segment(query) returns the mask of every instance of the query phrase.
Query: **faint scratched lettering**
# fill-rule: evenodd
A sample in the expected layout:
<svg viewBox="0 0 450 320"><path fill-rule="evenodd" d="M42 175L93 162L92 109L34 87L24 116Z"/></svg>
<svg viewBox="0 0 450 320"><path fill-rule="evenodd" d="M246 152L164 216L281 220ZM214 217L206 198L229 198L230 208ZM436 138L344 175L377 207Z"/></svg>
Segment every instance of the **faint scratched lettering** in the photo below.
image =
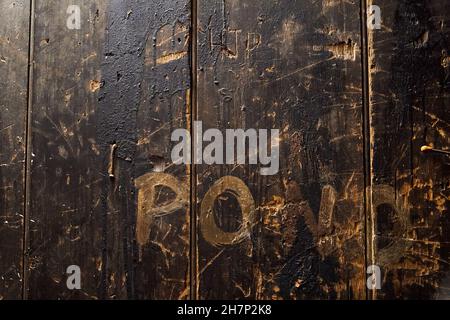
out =
<svg viewBox="0 0 450 320"><path fill-rule="evenodd" d="M165 65L170 63L187 57L189 42L189 30L187 26L177 21L174 23L165 25L151 34L149 34L146 45L144 62L146 65L153 66Z"/></svg>
<svg viewBox="0 0 450 320"><path fill-rule="evenodd" d="M251 52L253 51L261 45L262 39L261 35L258 33L253 33L251 32L247 34L247 38L246 55L247 61L248 59L249 61Z"/></svg>
<svg viewBox="0 0 450 320"><path fill-rule="evenodd" d="M148 243L149 239L150 227L154 218L163 216L174 212L181 209L187 209L189 205L189 199L188 186L182 183L172 175L164 173L150 173L136 179L135 184L138 190L138 205L137 220L136 235L138 244L142 246ZM157 205L157 186L171 189L175 194L175 198L167 204L161 205Z"/></svg>
<svg viewBox="0 0 450 320"><path fill-rule="evenodd" d="M225 176L218 180L207 192L201 202L199 220L200 230L205 240L215 246L235 245L249 238L255 222L255 201L248 187L241 179L231 176ZM171 174L154 172L138 177L135 183L138 190L138 202L136 236L138 244L144 247L149 241L150 229L155 218L162 217L180 210L188 210L190 201L189 196L189 186L187 182L181 181ZM309 208L304 212L307 223L313 234L317 235L318 247L322 255L334 248L331 234L336 226L333 215L338 198L338 193L332 185L327 185L322 188L321 202L317 219ZM216 222L214 212L215 201L225 193L229 193L235 197L241 209L242 215L242 222L237 232L226 232L219 227ZM381 205L389 205L394 209L400 232L404 232L407 227L408 212L399 199L395 197L395 191L393 187L384 185L377 185L372 187L372 202L374 213ZM391 258L394 254L400 260L399 252L404 252L407 247L401 238L388 247L378 250L377 261L383 265L393 262ZM176 195L162 204L158 204L158 199L163 192L157 187L168 188ZM379 274L373 267L370 280L374 281L378 289Z"/></svg>

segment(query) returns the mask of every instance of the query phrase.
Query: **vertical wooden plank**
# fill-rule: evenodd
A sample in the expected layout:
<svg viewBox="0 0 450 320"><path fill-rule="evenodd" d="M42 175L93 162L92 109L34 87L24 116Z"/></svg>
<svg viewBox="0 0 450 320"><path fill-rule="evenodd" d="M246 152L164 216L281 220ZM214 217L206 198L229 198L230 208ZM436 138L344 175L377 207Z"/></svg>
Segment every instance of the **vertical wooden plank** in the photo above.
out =
<svg viewBox="0 0 450 320"><path fill-rule="evenodd" d="M101 172L102 162L96 135L98 123L95 117L99 90L101 83L100 65L102 58L105 19L106 1L36 1L34 49L34 74L32 108L32 129L31 203L29 221L29 246L27 258L27 297L31 299L81 299L104 298L106 258L103 253L105 249L103 236L106 213L101 206L100 199L105 173ZM81 270L81 290L68 290L66 268L76 264ZM76 26L76 8L68 11L70 5L78 6L80 14L80 29L69 29L67 21L71 16L70 25Z"/></svg>
<svg viewBox="0 0 450 320"><path fill-rule="evenodd" d="M448 150L449 142L448 134L450 115L448 106L450 102L449 87L449 44L450 30L449 9L446 2L437 0L427 1L422 0L406 1L368 1L381 7L382 26L381 30L369 30L371 131L373 151L372 168L372 190L371 239L369 251L369 260L382 268L382 287L374 295L381 299L428 299L449 297L449 232L450 218L448 213L449 179L449 158L443 155L421 152L422 145Z"/></svg>
<svg viewBox="0 0 450 320"><path fill-rule="evenodd" d="M108 9L108 31L105 49L105 57L102 70L104 84L101 93L99 108L100 124L99 138L105 154L114 147L112 178L103 193L102 202L111 217L107 229L108 258L111 269L107 269L107 278L113 281L108 289L108 296L129 297L140 299L186 299L189 295L189 254L190 250L189 235L189 167L172 165L171 151L174 144L171 140L171 133L177 129L188 129L190 108L189 32L190 28L190 1L156 1L130 0L110 2ZM129 280L126 289L129 295L124 295L120 285L123 276ZM107 171L107 163L102 168Z"/></svg>
<svg viewBox="0 0 450 320"><path fill-rule="evenodd" d="M171 166L171 130L188 127L190 74L189 69L189 1L123 1L55 1L39 2L36 9L35 66L35 79L33 101L33 145L32 202L30 222L29 298L175 299L189 297L189 214L189 172L186 166ZM79 265L82 273L82 290L69 291L66 287L66 268L70 265ZM71 30L66 27L68 5L79 5L81 14L81 30ZM173 189L178 190L178 183L183 185L181 197L172 198ZM177 182L168 185L168 176ZM169 212L155 212L161 207Z"/></svg>
<svg viewBox="0 0 450 320"><path fill-rule="evenodd" d="M229 298L284 299L325 298L334 299L363 298L365 294L365 263L364 234L362 110L360 42L360 4L341 1L275 1L200 0L198 7L198 120L203 122L203 130L218 128L224 135L226 129L280 129L280 171L272 176L261 176L260 165L199 165L196 178L198 223L198 297L205 299ZM246 221L242 214L249 211L254 213L253 221Z"/></svg>
<svg viewBox="0 0 450 320"><path fill-rule="evenodd" d="M13 1L5 0L0 3L0 79L0 108L1 112L0 117L0 300L7 299L19 299L22 295L22 268L23 237L25 152L27 103L28 69L28 56L29 18L30 10L28 1Z"/></svg>

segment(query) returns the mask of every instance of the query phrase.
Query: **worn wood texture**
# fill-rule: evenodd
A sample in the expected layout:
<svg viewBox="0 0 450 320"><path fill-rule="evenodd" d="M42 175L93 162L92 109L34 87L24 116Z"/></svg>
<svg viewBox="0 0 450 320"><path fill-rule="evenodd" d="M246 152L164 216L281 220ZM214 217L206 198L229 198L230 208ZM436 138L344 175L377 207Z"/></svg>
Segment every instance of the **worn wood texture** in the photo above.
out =
<svg viewBox="0 0 450 320"><path fill-rule="evenodd" d="M28 1L12 1L6 0L0 2L0 112L0 248L0 299L19 299L22 295L22 268L24 199L26 126L27 112L28 61L29 15L30 11Z"/></svg>
<svg viewBox="0 0 450 320"><path fill-rule="evenodd" d="M421 147L425 145L447 150L450 142L448 134L450 115L448 106L450 102L449 87L449 62L450 10L446 1L398 0L373 2L381 7L382 19L382 30L369 30L369 74L372 151L372 212L370 222L369 261L380 266L382 270L382 289L376 292L375 297L379 299L421 299L446 298L450 297L449 284L449 232L450 219L448 209L449 185L449 157L433 153L427 154L421 152Z"/></svg>
<svg viewBox="0 0 450 320"><path fill-rule="evenodd" d="M105 209L115 216L111 221L107 233L111 265L116 264L107 275L123 285L127 282L127 291L118 290L114 297L144 299L185 299L189 297L190 210L189 199L189 166L173 166L171 159L172 144L171 139L172 131L179 128L188 128L190 121L190 78L189 57L190 1L138 1L114 1L109 3L108 26L105 54L102 70L104 86L101 90L99 136L105 153L116 148L111 157L111 162L102 167L105 173L112 164L112 177L104 189L102 199ZM122 260L124 265L117 265Z"/></svg>
<svg viewBox="0 0 450 320"><path fill-rule="evenodd" d="M214 0L100 0L61 0L35 1L35 14L30 16L30 1L1 0L0 5L0 199L0 299L302 299L415 298L432 299L449 297L449 156L420 150L424 145L448 151L449 101L449 11L444 0L365 1L381 7L382 29L365 31L364 1ZM202 121L203 130L218 129L225 137L227 129L280 129L279 170L273 175L261 175L262 164L174 164L170 153L177 142L170 137L177 128L194 134L196 121ZM381 291L366 291L367 265L380 265L382 276ZM81 290L68 290L66 269L73 264L81 267ZM80 29L68 29L69 5L79 5L81 17ZM26 128L29 111L32 126Z"/></svg>
<svg viewBox="0 0 450 320"><path fill-rule="evenodd" d="M27 245L26 267L27 299L80 299L105 298L106 274L108 268L105 241L105 226L108 213L103 211L100 199L105 173L101 171L102 160L96 136L97 123L95 115L101 78L100 70L105 26L105 1L36 1L33 66L32 105L32 147L31 188L30 192L29 241ZM79 265L82 275L82 290L69 291L66 286L66 268L72 265ZM67 26L67 9L71 4L81 6L81 30L70 30Z"/></svg>
<svg viewBox="0 0 450 320"><path fill-rule="evenodd" d="M114 1L88 2L48 1L38 3L36 10L35 62L33 93L33 155L30 228L30 254L28 258L29 298L173 299L189 297L189 199L183 198L183 205L175 212L155 212L164 201L170 201L171 189L176 189L173 184L167 184L167 176L158 176L161 171L173 174L182 183L189 183L186 167L170 169L170 134L173 128L186 127L188 122L190 77L188 52L190 5L187 1L177 3L177 7L163 1ZM82 273L82 291L69 291L66 287L66 268L71 265L79 265ZM69 30L66 26L66 9L70 4L81 6L81 30ZM182 186L184 195L190 186Z"/></svg>
<svg viewBox="0 0 450 320"><path fill-rule="evenodd" d="M336 1L272 1L200 0L198 10L198 120L203 121L204 128L235 129L280 129L280 171L275 176L261 176L257 165L231 166L197 166L197 203L222 176L236 176L251 190L249 196L235 179L222 183L212 192L218 199L210 203L217 227L225 233L219 244L208 241L210 224L202 228L206 214L199 216L198 247L197 294L200 299L286 299L319 298L341 299L365 297L364 255L363 144L361 131L362 111L359 4ZM255 216L249 227L243 224L243 205L255 206ZM242 226L246 233L239 243L226 243L225 235L233 235ZM197 205L197 214L206 203Z"/></svg>

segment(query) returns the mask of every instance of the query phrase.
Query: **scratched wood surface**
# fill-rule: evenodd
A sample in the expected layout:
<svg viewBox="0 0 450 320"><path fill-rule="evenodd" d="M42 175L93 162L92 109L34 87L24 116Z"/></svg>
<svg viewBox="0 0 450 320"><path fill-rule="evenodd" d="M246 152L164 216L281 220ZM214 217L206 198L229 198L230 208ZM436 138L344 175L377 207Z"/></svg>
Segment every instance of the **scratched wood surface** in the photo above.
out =
<svg viewBox="0 0 450 320"><path fill-rule="evenodd" d="M26 128L28 72L29 5L27 1L0 1L0 102L0 236L0 299L16 299L22 296L22 270L24 198Z"/></svg>
<svg viewBox="0 0 450 320"><path fill-rule="evenodd" d="M366 1L381 6L382 29L364 31L360 1L198 0L193 3L188 0L70 0L35 1L35 15L30 15L30 1L0 0L0 299L338 299L449 298L449 156L421 152L422 145L448 150L449 102L449 10L443 0ZM195 121L202 121L203 131L210 129L280 129L280 170L273 176L261 175L262 165L174 164L171 157L174 129L194 130ZM380 265L382 274L381 291L366 291L367 265ZM81 270L81 290L68 290L66 268L77 264ZM81 17L80 29L67 28L68 5L79 5ZM26 146L28 110L31 115L29 150ZM29 61L33 67L27 92ZM29 41L32 45L32 60L28 61ZM27 153L31 169L26 172ZM35 22L30 35L30 20Z"/></svg>
<svg viewBox="0 0 450 320"><path fill-rule="evenodd" d="M170 14L163 14L174 7L162 1L156 2L129 1L124 2L48 1L38 3L36 10L35 63L33 94L33 155L30 230L30 245L28 261L28 298L174 299L188 296L189 204L172 215L159 215L152 210L170 196L170 191L157 189L165 180L149 180L146 174L160 171L175 173L177 178L188 181L185 169L170 169L170 133L173 127L186 127L187 101L190 81L187 49L190 3L184 2ZM71 265L81 266L83 290L67 291L65 280L66 268ZM79 4L82 16L80 30L70 30L65 27L67 16L65 11L69 4ZM170 54L184 51L184 57L170 62ZM158 192L153 198L153 189Z"/></svg>
<svg viewBox="0 0 450 320"><path fill-rule="evenodd" d="M135 180L118 204L123 205L124 200L130 201L129 223L136 226L136 232L129 235L133 240L136 235L136 250L134 254L134 269L135 297L139 299L186 299L190 297L190 199L189 195L190 183L190 165L173 165L171 158L171 153L175 143L170 141L172 132L177 129L190 129L190 89L191 85L190 64L190 28L191 4L189 0L171 2L161 0L157 1L135 1L132 10L136 16L137 42L127 49L141 48L141 52L137 52L132 59L121 63L119 72L125 72L127 77L120 81L131 82L138 90L129 94L130 98L115 103L121 108L134 106L136 134L130 131L130 136L120 137L123 143L133 143L134 154L123 153L124 166L130 168L130 177ZM134 204L133 193L134 187L138 187L137 205ZM134 64L138 65L140 69L132 70ZM127 30L123 30L122 36L127 37ZM124 144L122 151L128 152ZM134 213L136 207L136 219Z"/></svg>
<svg viewBox="0 0 450 320"><path fill-rule="evenodd" d="M200 0L198 10L198 120L203 121L204 131L208 128L280 129L280 171L275 176L261 176L258 166L200 165L197 170L197 203L203 198L212 187L217 201L199 206L197 294L200 299L238 299L365 298L364 254L363 151L361 129L362 112L359 5L345 2L299 1L214 1ZM205 222L208 214L202 210L209 207L223 233L209 241L218 232ZM250 194L241 191L239 180L213 187L222 176L238 177L249 188ZM255 212L248 229L244 216L244 206L254 206ZM225 237L240 239L231 243Z"/></svg>
<svg viewBox="0 0 450 320"><path fill-rule="evenodd" d="M420 299L449 298L449 251L450 219L448 209L449 185L449 157L436 154L425 154L421 152L422 145L448 150L449 140L448 132L450 115L448 106L450 102L449 85L449 64L450 9L445 1L420 1L398 1L376 1L382 12L382 29L369 32L370 99L373 152L372 171L372 215L370 230L374 231L369 242L369 262L380 265L383 273L382 290L376 292L376 298L392 299L397 298Z"/></svg>
<svg viewBox="0 0 450 320"><path fill-rule="evenodd" d="M106 296L106 276L113 264L108 265L106 227L110 214L102 207L101 196L104 189L101 154L97 139L95 115L101 79L100 68L104 38L106 12L104 2L68 1L37 1L34 17L35 24L34 43L32 99L32 133L31 146L32 158L30 195L29 236L26 259L26 299L88 299ZM83 290L71 291L66 288L66 268L72 265L79 265L82 271ZM80 5L82 18L80 31L67 29L67 7L72 4Z"/></svg>

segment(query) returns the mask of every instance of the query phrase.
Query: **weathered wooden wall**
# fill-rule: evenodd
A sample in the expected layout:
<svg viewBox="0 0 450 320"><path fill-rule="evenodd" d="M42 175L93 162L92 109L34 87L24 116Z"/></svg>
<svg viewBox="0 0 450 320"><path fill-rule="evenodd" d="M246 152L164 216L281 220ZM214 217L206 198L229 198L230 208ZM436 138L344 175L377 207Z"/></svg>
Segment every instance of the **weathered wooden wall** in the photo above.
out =
<svg viewBox="0 0 450 320"><path fill-rule="evenodd" d="M23 271L23 238L25 173L26 143L27 108L29 19L29 1L0 1L0 106L1 110L0 117L0 266L0 299L16 299L22 297Z"/></svg>
<svg viewBox="0 0 450 320"><path fill-rule="evenodd" d="M379 298L413 298L418 299L449 298L449 223L448 200L450 189L449 157L436 154L425 154L420 151L423 145L447 150L450 142L448 134L450 115L449 67L450 9L445 1L404 1L372 1L382 7L383 29L369 32L368 42L369 50L370 119L373 157L371 165L372 189L372 204L370 229L374 234L369 243L369 260L383 269L383 289L375 294Z"/></svg>
<svg viewBox="0 0 450 320"><path fill-rule="evenodd" d="M0 299L334 299L449 298L449 156L420 152L423 145L448 150L449 100L449 10L443 0L350 1L228 0L44 0L22 1L0 0ZM171 159L173 130L183 128L193 133L194 121L201 121L205 129L280 129L280 171L274 176L261 176L259 165L174 165ZM380 265L382 273L382 289L373 292L366 290L367 265ZM366 29L365 4L381 6L382 29ZM71 265L81 266L82 290L68 290L66 268ZM68 5L79 5L81 12L80 30L66 27Z"/></svg>
<svg viewBox="0 0 450 320"><path fill-rule="evenodd" d="M31 91L31 141L29 146L32 154L30 180L28 228L28 240L26 244L25 269L26 298L33 299L78 298L105 297L104 286L105 279L111 267L105 263L107 240L104 234L109 214L104 211L100 197L105 187L103 183L102 160L97 142L96 128L99 124L95 117L98 107L98 91L101 78L100 70L105 29L105 6L100 2L78 1L82 13L81 30L71 30L66 27L67 9L73 2L68 1L36 1L34 10L33 69ZM66 268L71 265L79 265L83 271L83 287L81 291L66 291Z"/></svg>
<svg viewBox="0 0 450 320"><path fill-rule="evenodd" d="M50 298L128 298L169 299L188 297L189 261L189 209L166 216L148 212L153 206L164 202L162 193L155 199L148 195L157 187L144 175L159 170L176 174L176 178L188 180L185 168L170 167L170 134L173 128L185 127L189 93L190 77L187 49L189 41L190 11L189 1L175 4L164 1L77 1L37 1L35 14L34 61L34 80L32 90L32 142L33 162L31 172L31 204L29 220L29 246L27 258L27 297L31 299ZM68 291L66 285L66 268L71 265L81 266L84 287L79 291ZM66 7L77 3L81 9L82 19L80 31L66 28ZM171 63L164 59L180 49L184 50L185 57Z"/></svg>
<svg viewBox="0 0 450 320"><path fill-rule="evenodd" d="M197 119L203 121L204 128L280 129L280 172L273 176L261 176L256 165L242 166L200 165L197 171L197 196L201 199L217 180L228 175L239 177L250 190L252 197L241 201L251 203L256 209L249 236L240 243L216 247L202 238L204 232L200 233L198 244L198 296L203 299L220 298L286 299L299 298L364 298L365 292L364 244L363 162L361 130L362 108L359 5L342 2L332 5L314 1L205 1L199 1L198 14L198 107ZM232 230L239 226L239 216L229 212L239 212L239 208L229 206L233 203L225 198L215 212L220 227Z"/></svg>

